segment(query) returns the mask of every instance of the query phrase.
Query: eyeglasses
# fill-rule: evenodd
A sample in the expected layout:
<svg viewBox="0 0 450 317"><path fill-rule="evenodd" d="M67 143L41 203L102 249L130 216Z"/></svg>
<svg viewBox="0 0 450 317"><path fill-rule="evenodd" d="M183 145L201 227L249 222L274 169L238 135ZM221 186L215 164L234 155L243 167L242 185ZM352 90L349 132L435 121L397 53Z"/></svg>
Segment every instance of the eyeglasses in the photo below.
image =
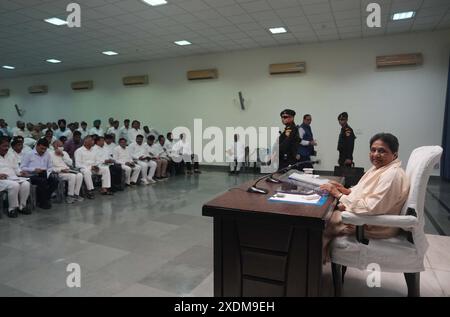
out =
<svg viewBox="0 0 450 317"><path fill-rule="evenodd" d="M281 117L283 118L281 119L286 119L291 118L293 117L285 115Z"/></svg>

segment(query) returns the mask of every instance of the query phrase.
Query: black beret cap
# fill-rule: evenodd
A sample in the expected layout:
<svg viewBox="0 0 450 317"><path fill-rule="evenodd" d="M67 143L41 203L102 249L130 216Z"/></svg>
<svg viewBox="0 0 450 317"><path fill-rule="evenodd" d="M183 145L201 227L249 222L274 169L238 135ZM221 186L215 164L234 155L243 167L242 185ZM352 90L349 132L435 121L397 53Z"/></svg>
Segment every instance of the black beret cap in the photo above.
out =
<svg viewBox="0 0 450 317"><path fill-rule="evenodd" d="M348 119L348 113L346 112L342 112L340 115L339 113L338 120L343 119Z"/></svg>
<svg viewBox="0 0 450 317"><path fill-rule="evenodd" d="M291 116L295 116L296 115L295 111L294 111L290 109L287 109L283 110L280 114L280 116L287 115Z"/></svg>

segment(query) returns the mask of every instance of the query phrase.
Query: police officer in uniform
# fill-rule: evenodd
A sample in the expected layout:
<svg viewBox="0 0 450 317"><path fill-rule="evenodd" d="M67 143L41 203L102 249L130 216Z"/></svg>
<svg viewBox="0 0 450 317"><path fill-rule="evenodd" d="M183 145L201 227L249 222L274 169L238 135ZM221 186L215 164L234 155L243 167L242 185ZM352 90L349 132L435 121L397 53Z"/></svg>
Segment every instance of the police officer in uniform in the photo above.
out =
<svg viewBox="0 0 450 317"><path fill-rule="evenodd" d="M295 111L288 109L282 111L280 115L285 128L281 134L279 138L279 169L282 169L297 162L296 157L298 150L299 145L301 140L300 139L298 129L294 121Z"/></svg>
<svg viewBox="0 0 450 317"><path fill-rule="evenodd" d="M352 128L348 124L348 116L347 112L342 112L338 117L339 124L341 125L341 130L338 141L339 160L338 161L339 166L353 166L353 156L354 144L356 137Z"/></svg>

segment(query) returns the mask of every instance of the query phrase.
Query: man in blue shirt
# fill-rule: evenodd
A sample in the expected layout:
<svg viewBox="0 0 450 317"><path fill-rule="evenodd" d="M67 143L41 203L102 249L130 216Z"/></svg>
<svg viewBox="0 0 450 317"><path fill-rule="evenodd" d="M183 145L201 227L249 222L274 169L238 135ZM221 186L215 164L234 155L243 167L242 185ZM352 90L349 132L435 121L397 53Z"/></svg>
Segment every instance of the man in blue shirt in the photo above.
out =
<svg viewBox="0 0 450 317"><path fill-rule="evenodd" d="M37 202L39 207L43 209L51 209L51 204L50 199L52 193L57 189L57 177L52 176L52 162L50 154L47 151L49 144L46 139L40 139L37 143L35 149L27 153L22 160L21 165L21 169L30 180L31 184L37 186Z"/></svg>

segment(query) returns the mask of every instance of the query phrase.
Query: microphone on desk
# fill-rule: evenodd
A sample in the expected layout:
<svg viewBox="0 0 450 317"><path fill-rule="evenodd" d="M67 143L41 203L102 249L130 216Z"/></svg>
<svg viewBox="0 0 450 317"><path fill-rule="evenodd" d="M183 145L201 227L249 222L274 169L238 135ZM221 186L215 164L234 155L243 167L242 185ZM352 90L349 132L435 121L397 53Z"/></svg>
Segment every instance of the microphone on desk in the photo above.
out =
<svg viewBox="0 0 450 317"><path fill-rule="evenodd" d="M317 160L315 161L308 161L298 162L294 164L288 166L275 172L257 179L255 183L247 189L247 192L252 193L264 194L268 194L268 190L263 188L257 187L257 184L265 178L267 182L274 183L281 183L281 180L274 178L274 175L277 174L285 173L290 170L299 166L307 164L319 164L321 160Z"/></svg>

